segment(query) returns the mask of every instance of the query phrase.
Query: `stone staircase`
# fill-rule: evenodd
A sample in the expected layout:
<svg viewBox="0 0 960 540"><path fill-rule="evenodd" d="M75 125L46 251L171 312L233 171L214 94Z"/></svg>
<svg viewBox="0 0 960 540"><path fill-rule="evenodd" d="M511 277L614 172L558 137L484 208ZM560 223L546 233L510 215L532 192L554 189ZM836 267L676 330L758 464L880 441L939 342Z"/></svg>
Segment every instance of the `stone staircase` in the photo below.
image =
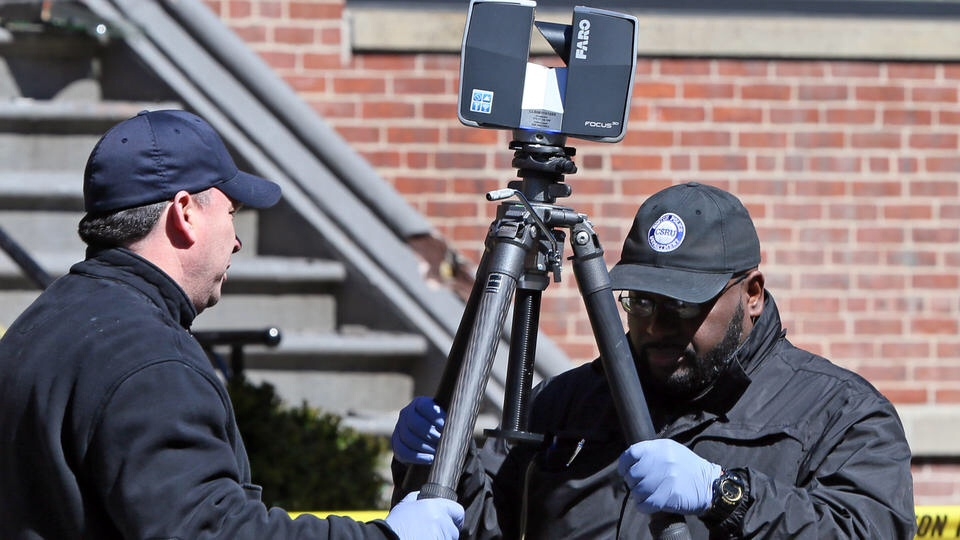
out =
<svg viewBox="0 0 960 540"><path fill-rule="evenodd" d="M310 229L279 230L298 219L288 204L264 211L243 210L236 222L243 249L235 256L220 305L200 315L193 329L202 335L217 331L278 329L281 337L277 345L247 344L239 350L225 342L210 347L213 354L227 360L218 367L237 368L239 359L250 380L272 382L288 402L308 401L312 405L344 416L345 423L368 432L385 433L391 430L396 411L414 395L413 365L427 356L428 346L424 337L380 320L391 310L371 304L377 315L368 322L361 319L343 320L343 311L339 303L368 302L365 294L354 294L347 282L348 270L344 262L317 249L301 255L277 255L292 248L323 244ZM118 58L110 73L126 72L116 83L103 75L103 52L94 55L85 39L38 26L5 33L0 39L0 210L0 229L52 278L61 275L84 256L84 246L75 231L82 214L82 171L88 154L105 129L143 109L186 108L177 97L147 73L137 73L135 63ZM0 253L0 327L6 327L39 293L39 287L7 253ZM151 88L128 83L139 78ZM273 223L271 232L264 232L264 222Z"/></svg>

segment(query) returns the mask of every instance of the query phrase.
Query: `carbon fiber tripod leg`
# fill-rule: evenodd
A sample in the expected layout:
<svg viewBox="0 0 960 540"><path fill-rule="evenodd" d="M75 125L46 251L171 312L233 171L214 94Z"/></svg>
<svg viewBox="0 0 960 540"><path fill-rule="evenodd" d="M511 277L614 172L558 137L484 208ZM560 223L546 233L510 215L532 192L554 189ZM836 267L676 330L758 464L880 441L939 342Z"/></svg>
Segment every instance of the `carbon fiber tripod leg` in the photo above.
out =
<svg viewBox="0 0 960 540"><path fill-rule="evenodd" d="M610 277L602 256L603 252L589 223L585 221L573 227L571 238L574 253L573 269L599 349L601 361L627 443L632 443L656 438L656 432L652 422L626 335L622 331L620 316L612 292ZM651 516L650 529L654 538L661 540L683 540L691 537L683 516L659 513Z"/></svg>
<svg viewBox="0 0 960 540"><path fill-rule="evenodd" d="M523 222L502 220L493 225L487 242L493 246L488 248L482 266L486 271L484 275L479 275L474 287L478 294L475 314L465 314L464 320L472 322L459 368L448 410L443 436L440 440L435 459L427 480L420 490L420 498L445 498L456 500L456 488L470 443L487 381L490 373L510 303L523 273L528 252L534 248L537 230Z"/></svg>

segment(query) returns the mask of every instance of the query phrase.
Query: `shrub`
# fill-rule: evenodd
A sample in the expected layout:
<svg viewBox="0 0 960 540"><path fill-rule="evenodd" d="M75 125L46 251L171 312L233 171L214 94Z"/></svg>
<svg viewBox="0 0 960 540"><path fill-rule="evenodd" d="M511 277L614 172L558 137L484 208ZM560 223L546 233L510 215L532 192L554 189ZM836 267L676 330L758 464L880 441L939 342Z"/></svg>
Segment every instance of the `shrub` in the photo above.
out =
<svg viewBox="0 0 960 540"><path fill-rule="evenodd" d="M297 407L285 406L270 383L255 385L242 377L234 377L228 384L239 427L250 460L254 483L263 486L263 503L293 511L364 509L383 508L382 493L387 482L377 471L389 446L384 438L363 434L342 426L340 417L312 409L304 403Z"/></svg>

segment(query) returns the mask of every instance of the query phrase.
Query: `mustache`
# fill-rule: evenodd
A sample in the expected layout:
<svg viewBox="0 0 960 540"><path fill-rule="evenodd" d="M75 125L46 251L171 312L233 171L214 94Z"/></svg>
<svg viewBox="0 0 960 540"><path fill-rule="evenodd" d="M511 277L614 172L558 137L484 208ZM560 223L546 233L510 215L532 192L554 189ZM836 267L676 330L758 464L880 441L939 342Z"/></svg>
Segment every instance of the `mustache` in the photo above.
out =
<svg viewBox="0 0 960 540"><path fill-rule="evenodd" d="M650 351L678 351L686 359L695 359L697 354L692 345L688 342L671 342L652 342L641 345L639 352L641 357L646 360Z"/></svg>

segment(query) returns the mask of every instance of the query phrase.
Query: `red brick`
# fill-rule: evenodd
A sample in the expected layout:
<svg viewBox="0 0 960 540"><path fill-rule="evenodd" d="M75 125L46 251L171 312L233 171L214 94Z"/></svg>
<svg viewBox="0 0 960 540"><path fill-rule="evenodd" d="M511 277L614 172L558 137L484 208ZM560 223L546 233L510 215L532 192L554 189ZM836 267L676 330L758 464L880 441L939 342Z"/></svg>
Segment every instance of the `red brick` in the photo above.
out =
<svg viewBox="0 0 960 540"><path fill-rule="evenodd" d="M746 148L783 148L788 146L788 135L780 132L762 131L764 132L741 132L738 136L738 146Z"/></svg>
<svg viewBox="0 0 960 540"><path fill-rule="evenodd" d="M771 123L778 124L786 124L807 123L814 124L820 122L822 114L819 109L811 108L771 108L769 112Z"/></svg>
<svg viewBox="0 0 960 540"><path fill-rule="evenodd" d="M883 112L882 117L882 122L887 125L910 126L928 126L932 124L933 120L933 115L931 110L909 109L888 109Z"/></svg>
<svg viewBox="0 0 960 540"><path fill-rule="evenodd" d="M953 320L938 319L918 318L915 317L911 322L911 326L910 331L916 334L923 335L952 335L956 334L958 329L957 322Z"/></svg>
<svg viewBox="0 0 960 540"><path fill-rule="evenodd" d="M798 87L798 99L802 101L810 100L817 101L832 101L845 100L849 98L849 92L847 87L842 85L834 85L825 84L821 85L802 85Z"/></svg>
<svg viewBox="0 0 960 540"><path fill-rule="evenodd" d="M335 93L344 95L371 94L383 94L386 89L386 82L382 79L370 77L338 77L332 80L332 88Z"/></svg>
<svg viewBox="0 0 960 540"><path fill-rule="evenodd" d="M669 147L673 145L675 141L675 134L671 131L664 130L642 129L628 130L622 143L624 147Z"/></svg>
<svg viewBox="0 0 960 540"><path fill-rule="evenodd" d="M415 95L420 94L433 95L441 95L447 93L455 93L455 89L447 87L447 81L440 77L397 77L393 83L394 92L400 95Z"/></svg>
<svg viewBox="0 0 960 540"><path fill-rule="evenodd" d="M850 136L850 147L858 149L897 149L901 147L902 143L902 136L898 133L855 133Z"/></svg>
<svg viewBox="0 0 960 540"><path fill-rule="evenodd" d="M831 108L826 111L826 122L832 124L872 124L876 122L877 114L875 110L871 109L863 109Z"/></svg>
<svg viewBox="0 0 960 540"><path fill-rule="evenodd" d="M733 99L735 96L735 88L733 84L729 83L696 83L688 82L683 85L682 95L684 99L692 100L703 99L715 100L718 99Z"/></svg>
<svg viewBox="0 0 960 540"><path fill-rule="evenodd" d="M343 2L289 1L289 13L291 18L296 19L309 19L313 20L322 19L341 19L343 16L343 11L345 6Z"/></svg>
<svg viewBox="0 0 960 540"><path fill-rule="evenodd" d="M751 123L760 123L764 115L762 109L747 107L715 107L712 112L713 121L720 122Z"/></svg>
<svg viewBox="0 0 960 540"><path fill-rule="evenodd" d="M891 63L888 67L888 77L892 79L935 79L937 76L937 70L936 65L925 63Z"/></svg>
<svg viewBox="0 0 960 540"><path fill-rule="evenodd" d="M613 156L612 161L612 167L616 170L661 170L664 165L662 156L650 154L644 155L622 155Z"/></svg>
<svg viewBox="0 0 960 540"><path fill-rule="evenodd" d="M635 97L652 99L661 98L671 98L676 97L678 93L676 85L670 83L658 82L642 82L634 85L633 93Z"/></svg>
<svg viewBox="0 0 960 540"><path fill-rule="evenodd" d="M910 148L921 149L933 149L956 150L960 144L960 137L954 133L938 133L924 134L911 134L908 139Z"/></svg>
<svg viewBox="0 0 960 540"><path fill-rule="evenodd" d="M666 122L703 122L706 118L706 112L702 106L696 105L692 106L659 106L656 110L656 115L659 120Z"/></svg>
<svg viewBox="0 0 960 540"><path fill-rule="evenodd" d="M783 84L746 84L741 89L741 97L746 100L783 101L792 98L792 89L789 85Z"/></svg>
<svg viewBox="0 0 960 540"><path fill-rule="evenodd" d="M276 43L301 45L306 44L312 44L317 41L317 36L314 28L294 27L278 27L273 29L273 36Z"/></svg>
<svg viewBox="0 0 960 540"><path fill-rule="evenodd" d="M874 85L875 86L859 86L854 89L854 99L866 102L903 102L906 96L906 91L903 87Z"/></svg>
<svg viewBox="0 0 960 540"><path fill-rule="evenodd" d="M382 119L408 119L415 115L415 105L411 103L393 102L395 101L385 102L379 101L372 103L365 103L361 104L361 113L363 117L369 119L373 118Z"/></svg>
<svg viewBox="0 0 960 540"><path fill-rule="evenodd" d="M721 155L701 155L698 161L698 169L702 171L742 171L747 170L747 166L748 162L745 156L725 154Z"/></svg>
<svg viewBox="0 0 960 540"><path fill-rule="evenodd" d="M731 133L724 131L683 131L679 133L679 144L682 146L706 147L713 146L730 146L732 139Z"/></svg>
<svg viewBox="0 0 960 540"><path fill-rule="evenodd" d="M918 102L937 102L955 104L960 100L960 93L956 87L929 87L911 88L909 96L911 101Z"/></svg>
<svg viewBox="0 0 960 540"><path fill-rule="evenodd" d="M660 75L683 75L687 76L694 75L708 75L711 71L711 62L700 60L684 60L662 59L657 62Z"/></svg>

